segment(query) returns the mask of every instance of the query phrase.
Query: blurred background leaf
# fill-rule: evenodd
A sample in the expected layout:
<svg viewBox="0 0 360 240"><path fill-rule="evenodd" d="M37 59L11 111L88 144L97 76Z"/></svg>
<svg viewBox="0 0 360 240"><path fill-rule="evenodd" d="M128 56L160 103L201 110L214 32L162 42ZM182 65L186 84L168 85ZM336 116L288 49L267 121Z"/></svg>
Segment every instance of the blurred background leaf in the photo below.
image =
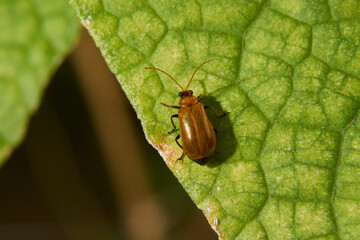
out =
<svg viewBox="0 0 360 240"><path fill-rule="evenodd" d="M2 0L0 3L0 27L1 31L0 40L0 155L0 166L11 152L15 145L19 143L24 135L28 121L30 116L38 106L43 92L51 76L63 60L65 56L74 46L79 34L79 26L73 13L65 1L61 0L50 1L44 0L19 0L15 1L9 0Z"/></svg>

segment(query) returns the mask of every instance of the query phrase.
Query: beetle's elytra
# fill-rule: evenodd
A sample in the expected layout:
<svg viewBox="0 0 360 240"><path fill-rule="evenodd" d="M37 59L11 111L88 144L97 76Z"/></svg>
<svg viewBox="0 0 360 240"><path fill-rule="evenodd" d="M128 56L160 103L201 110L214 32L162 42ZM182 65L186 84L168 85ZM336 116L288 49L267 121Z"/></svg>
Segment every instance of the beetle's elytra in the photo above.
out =
<svg viewBox="0 0 360 240"><path fill-rule="evenodd" d="M171 75L162 70L157 68L148 67L145 69L153 69L164 73L172 79L182 90L179 94L180 99L179 102L179 106L173 106L162 103L165 107L175 108L178 109L178 114L172 115L171 118L171 122L174 128L167 133L169 134L175 131L176 127L172 118L179 118L179 124L180 134L175 139L175 140L179 147L183 149L182 156L176 160L182 160L185 154L193 161L201 165L205 165L208 161L210 156L214 154L216 146L216 136L215 132L217 132L215 128L213 128L206 114L205 109L209 109L214 113L216 117L226 116L227 112L219 116L211 106L203 106L199 103L203 98L202 96L194 97L192 90L187 90L197 70L203 65L211 61L210 59L201 64L194 72L185 90ZM182 145L179 144L178 139L181 138Z"/></svg>

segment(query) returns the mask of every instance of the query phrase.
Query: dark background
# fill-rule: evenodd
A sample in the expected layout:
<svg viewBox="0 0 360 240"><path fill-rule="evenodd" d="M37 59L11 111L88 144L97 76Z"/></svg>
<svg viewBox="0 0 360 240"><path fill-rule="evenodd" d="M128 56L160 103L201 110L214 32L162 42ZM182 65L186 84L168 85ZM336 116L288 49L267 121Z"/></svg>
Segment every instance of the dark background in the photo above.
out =
<svg viewBox="0 0 360 240"><path fill-rule="evenodd" d="M84 32L78 46L57 70L45 91L38 110L34 114L29 123L28 130L24 140L0 170L0 240L41 240L45 239L58 240L126 239L133 240L180 240L217 239L217 235L210 227L202 213L196 207L155 150L147 142L136 115L113 75L109 71L96 47L89 36Z"/></svg>

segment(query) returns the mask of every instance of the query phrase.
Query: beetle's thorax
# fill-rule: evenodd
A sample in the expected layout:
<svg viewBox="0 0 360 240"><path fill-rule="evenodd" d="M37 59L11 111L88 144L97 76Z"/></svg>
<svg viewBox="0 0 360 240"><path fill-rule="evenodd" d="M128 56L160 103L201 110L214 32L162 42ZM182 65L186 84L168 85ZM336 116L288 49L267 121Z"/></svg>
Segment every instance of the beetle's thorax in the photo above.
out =
<svg viewBox="0 0 360 240"><path fill-rule="evenodd" d="M182 97L179 101L179 106L182 107L190 107L198 103L198 101L196 97L192 96L186 96Z"/></svg>

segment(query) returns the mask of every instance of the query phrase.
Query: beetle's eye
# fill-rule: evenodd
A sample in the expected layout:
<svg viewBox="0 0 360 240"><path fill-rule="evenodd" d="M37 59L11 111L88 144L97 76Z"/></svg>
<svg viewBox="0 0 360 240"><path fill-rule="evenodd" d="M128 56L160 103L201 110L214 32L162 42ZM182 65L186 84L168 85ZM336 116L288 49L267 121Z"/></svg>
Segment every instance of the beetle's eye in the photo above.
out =
<svg viewBox="0 0 360 240"><path fill-rule="evenodd" d="M179 92L178 95L180 97L182 97L182 92Z"/></svg>
<svg viewBox="0 0 360 240"><path fill-rule="evenodd" d="M193 95L193 91L191 90L189 90L190 95L192 96Z"/></svg>

